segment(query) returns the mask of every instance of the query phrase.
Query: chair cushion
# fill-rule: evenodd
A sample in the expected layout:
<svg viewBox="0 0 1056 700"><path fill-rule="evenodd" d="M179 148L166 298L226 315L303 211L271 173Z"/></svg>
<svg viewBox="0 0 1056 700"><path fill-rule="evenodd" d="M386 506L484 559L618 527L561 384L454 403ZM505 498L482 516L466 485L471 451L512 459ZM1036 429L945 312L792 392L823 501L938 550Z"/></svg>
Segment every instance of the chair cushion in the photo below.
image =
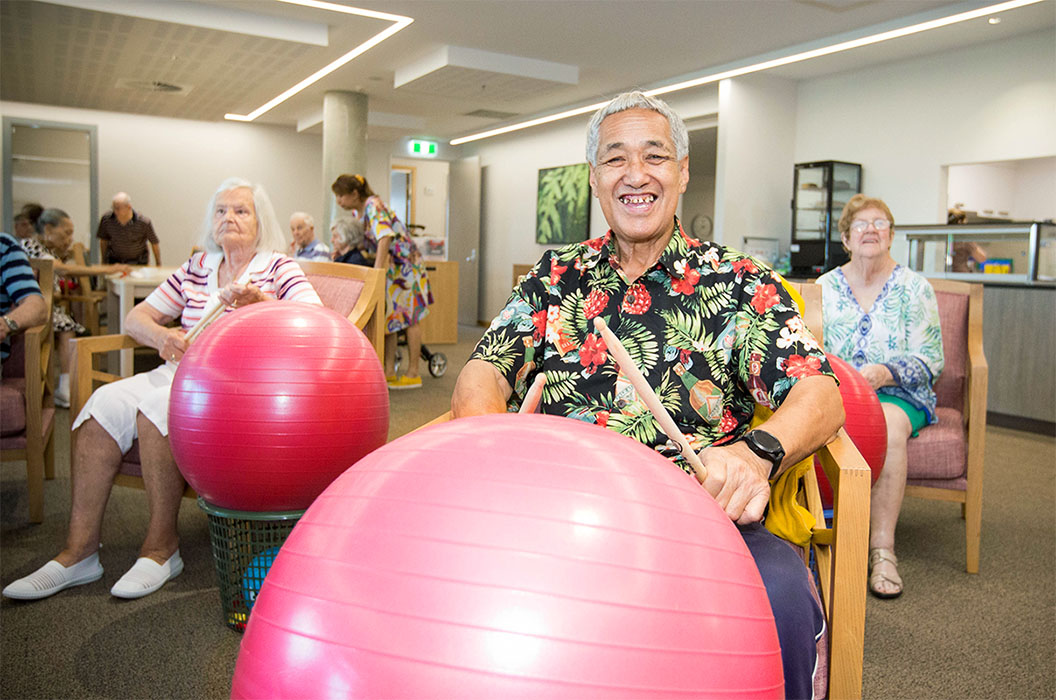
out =
<svg viewBox="0 0 1056 700"><path fill-rule="evenodd" d="M969 295L944 292L936 292L943 343L944 359L944 367L934 387L938 405L962 411L964 407L964 398L966 381L968 311Z"/></svg>
<svg viewBox="0 0 1056 700"><path fill-rule="evenodd" d="M937 410L938 423L924 428L920 431L919 437L910 439L907 448L908 457L907 472L907 479L956 479L964 476L966 472L966 435L961 411L939 406Z"/></svg>
<svg viewBox="0 0 1056 700"><path fill-rule="evenodd" d="M326 275L310 274L308 278L324 305L346 318L353 310L365 284L362 280Z"/></svg>
<svg viewBox="0 0 1056 700"><path fill-rule="evenodd" d="M4 436L17 435L25 432L26 427L25 392L25 378L6 378L0 384L0 435Z"/></svg>

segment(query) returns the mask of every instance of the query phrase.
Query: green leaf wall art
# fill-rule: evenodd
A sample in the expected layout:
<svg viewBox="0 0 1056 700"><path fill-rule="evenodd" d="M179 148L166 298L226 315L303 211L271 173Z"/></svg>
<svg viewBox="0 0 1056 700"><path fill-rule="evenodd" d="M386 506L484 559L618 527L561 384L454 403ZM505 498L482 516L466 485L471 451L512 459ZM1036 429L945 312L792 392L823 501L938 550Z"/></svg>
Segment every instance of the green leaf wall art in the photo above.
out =
<svg viewBox="0 0 1056 700"><path fill-rule="evenodd" d="M573 165L540 169L538 179L536 242L542 244L560 244L583 241L588 238L590 205L589 170L586 163Z"/></svg>

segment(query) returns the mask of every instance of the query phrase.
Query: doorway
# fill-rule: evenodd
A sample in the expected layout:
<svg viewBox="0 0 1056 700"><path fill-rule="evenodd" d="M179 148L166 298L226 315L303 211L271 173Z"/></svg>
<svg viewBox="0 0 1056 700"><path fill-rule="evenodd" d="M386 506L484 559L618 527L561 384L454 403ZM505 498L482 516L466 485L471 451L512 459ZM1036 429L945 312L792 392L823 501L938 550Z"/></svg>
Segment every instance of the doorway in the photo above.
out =
<svg viewBox="0 0 1056 700"><path fill-rule="evenodd" d="M25 203L35 202L46 208L58 208L67 212L74 224L74 240L83 243L93 261L98 261L98 242L93 235L98 216L97 127L93 125L53 122L20 118L3 117L3 156L4 160L3 203L3 222L13 232L13 218Z"/></svg>
<svg viewBox="0 0 1056 700"><path fill-rule="evenodd" d="M399 219L408 227L416 223L415 214L415 185L416 169L412 166L405 166L391 165L390 170L390 206Z"/></svg>

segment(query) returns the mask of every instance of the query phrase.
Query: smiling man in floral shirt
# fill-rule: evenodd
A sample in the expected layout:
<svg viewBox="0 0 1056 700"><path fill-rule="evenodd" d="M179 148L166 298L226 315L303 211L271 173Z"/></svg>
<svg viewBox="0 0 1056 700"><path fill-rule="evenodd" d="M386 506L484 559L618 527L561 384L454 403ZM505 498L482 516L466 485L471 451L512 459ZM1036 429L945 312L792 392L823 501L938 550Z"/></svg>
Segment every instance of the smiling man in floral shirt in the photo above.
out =
<svg viewBox="0 0 1056 700"><path fill-rule="evenodd" d="M761 526L770 493L768 480L822 446L843 424L842 403L828 363L779 280L768 268L742 253L686 237L674 213L688 182L688 137L682 120L663 102L636 92L619 96L593 116L588 132L587 154L592 189L611 228L603 237L548 252L521 281L482 339L458 379L451 406L456 417L516 409L538 372L546 373L540 411L596 423L649 445L683 462L594 329L593 319L600 316L620 339L709 471L703 484L738 527L764 578L777 624L788 697L811 697L816 642L824 621L810 593L807 571L796 554ZM776 411L759 429L747 431L757 402Z"/></svg>

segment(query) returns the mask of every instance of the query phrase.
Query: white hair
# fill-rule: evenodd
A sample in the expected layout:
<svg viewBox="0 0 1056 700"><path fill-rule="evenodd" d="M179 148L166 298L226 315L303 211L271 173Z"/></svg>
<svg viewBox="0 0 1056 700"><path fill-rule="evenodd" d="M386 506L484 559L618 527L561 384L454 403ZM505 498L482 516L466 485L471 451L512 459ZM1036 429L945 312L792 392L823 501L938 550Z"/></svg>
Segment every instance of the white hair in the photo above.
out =
<svg viewBox="0 0 1056 700"><path fill-rule="evenodd" d="M221 252L221 248L213 238L214 226L214 214L217 200L221 194L235 189L246 188L252 192L254 207L258 225L255 249L259 252L284 251L287 247L284 233L267 194L262 186L237 177L229 177L222 182L212 196L207 206L199 238L199 246L210 252Z"/></svg>
<svg viewBox="0 0 1056 700"><path fill-rule="evenodd" d="M296 212L291 215L290 219L291 221L296 218L301 218L305 223L308 227L314 229L314 218L309 214L305 212Z"/></svg>
<svg viewBox="0 0 1056 700"><path fill-rule="evenodd" d="M364 236L364 225L359 219L349 218L341 218L334 221L331 227L331 245L335 246L339 245L346 245L352 248L358 248L362 243Z"/></svg>
<svg viewBox="0 0 1056 700"><path fill-rule="evenodd" d="M687 156L689 151L688 131L682 119L661 99L647 95L639 91L630 91L617 96L595 113L589 122L586 149L586 158L591 167L596 166L599 146L599 135L601 122L610 115L633 109L643 109L657 112L666 118L669 124L669 131L675 147L677 160L681 160Z"/></svg>

